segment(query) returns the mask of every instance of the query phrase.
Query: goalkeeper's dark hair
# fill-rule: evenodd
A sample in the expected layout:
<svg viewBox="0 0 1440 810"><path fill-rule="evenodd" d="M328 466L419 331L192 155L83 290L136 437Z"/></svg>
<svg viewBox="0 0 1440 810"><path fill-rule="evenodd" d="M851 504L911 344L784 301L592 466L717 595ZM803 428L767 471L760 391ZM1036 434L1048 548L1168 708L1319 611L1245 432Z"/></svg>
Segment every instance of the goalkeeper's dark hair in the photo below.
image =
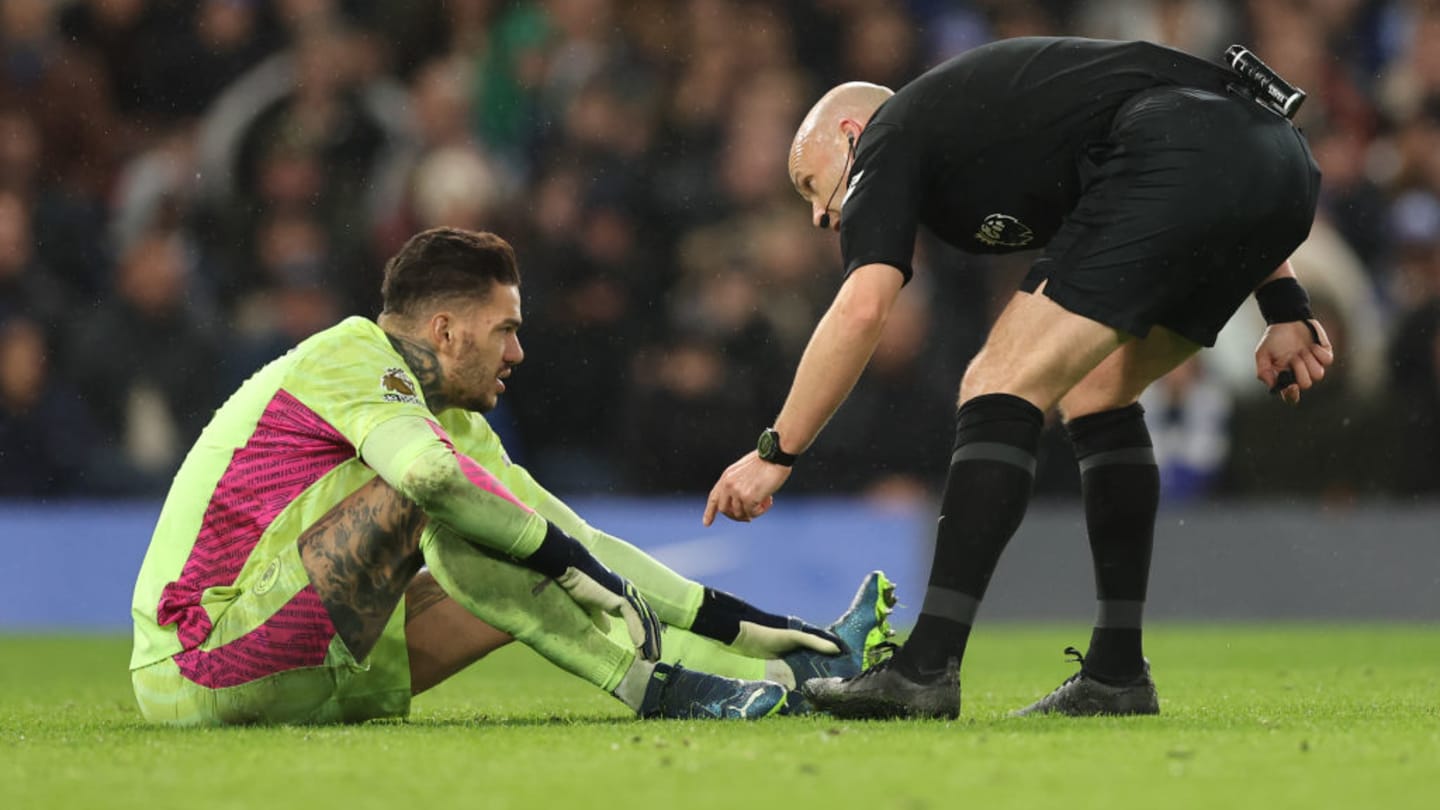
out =
<svg viewBox="0 0 1440 810"><path fill-rule="evenodd" d="M492 233L471 231L452 227L437 227L413 235L385 265L382 286L383 313L404 317L418 314L428 305L444 299L462 297L485 300L495 284L519 285L520 276L513 248L506 240Z"/></svg>

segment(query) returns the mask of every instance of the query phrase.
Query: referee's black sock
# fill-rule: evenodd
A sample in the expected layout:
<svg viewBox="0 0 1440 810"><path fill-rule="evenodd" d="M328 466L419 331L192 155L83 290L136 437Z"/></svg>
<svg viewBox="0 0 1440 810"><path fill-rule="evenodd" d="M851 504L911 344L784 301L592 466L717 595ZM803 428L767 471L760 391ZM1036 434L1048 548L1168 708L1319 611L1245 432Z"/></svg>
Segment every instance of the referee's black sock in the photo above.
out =
<svg viewBox="0 0 1440 810"><path fill-rule="evenodd" d="M916 627L895 661L906 675L917 679L944 670L950 658L962 659L976 613L1003 550L1024 516L1032 490L1036 451L1044 414L1024 399L1006 394L990 394L969 399L958 411L955 443L938 525L928 587Z"/></svg>
<svg viewBox="0 0 1440 810"><path fill-rule="evenodd" d="M1076 418L1065 424L1080 467L1085 513L1097 587L1098 613L1084 667L1087 672L1101 680L1119 684L1137 677L1143 671L1142 626L1160 485L1152 443L1139 403L1125 407Z"/></svg>

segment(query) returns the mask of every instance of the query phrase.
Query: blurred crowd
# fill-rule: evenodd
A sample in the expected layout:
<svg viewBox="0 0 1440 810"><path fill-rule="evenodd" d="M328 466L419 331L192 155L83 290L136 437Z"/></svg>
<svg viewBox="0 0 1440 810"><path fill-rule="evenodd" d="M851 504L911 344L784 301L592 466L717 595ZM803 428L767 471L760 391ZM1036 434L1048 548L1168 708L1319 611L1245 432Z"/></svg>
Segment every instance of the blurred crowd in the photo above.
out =
<svg viewBox="0 0 1440 810"><path fill-rule="evenodd" d="M220 401L250 373L300 340L350 314L376 315L382 262L415 230L443 224L498 231L516 245L524 279L526 359L493 419L514 455L558 492L702 492L775 415L809 331L841 282L837 239L813 228L786 175L788 142L805 110L832 83L858 78L897 87L935 63L996 38L1050 33L1158 41L1211 59L1241 41L1310 95L1299 117L1325 174L1321 216L1294 261L1341 355L1330 376L1292 411L1252 380L1259 313L1242 309L1218 346L1159 383L1145 398L1170 502L1229 495L1424 497L1440 490L1440 2L1413 0L364 0L5 0L0 3L0 496L156 496ZM1032 257L971 258L922 237L915 275L864 379L790 482L791 489L905 500L926 497L943 481L958 378ZM1037 485L1043 495L1079 492L1062 431L1049 431Z"/></svg>

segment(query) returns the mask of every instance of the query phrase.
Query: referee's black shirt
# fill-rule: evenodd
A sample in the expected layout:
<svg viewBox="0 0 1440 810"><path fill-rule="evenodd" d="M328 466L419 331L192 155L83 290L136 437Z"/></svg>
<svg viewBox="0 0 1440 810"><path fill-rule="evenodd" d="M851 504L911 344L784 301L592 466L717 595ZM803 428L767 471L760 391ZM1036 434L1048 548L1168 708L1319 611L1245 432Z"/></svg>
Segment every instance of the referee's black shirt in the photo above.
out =
<svg viewBox="0 0 1440 810"><path fill-rule="evenodd" d="M877 110L861 136L842 206L840 233L847 274L871 262L896 266L909 280L916 230L922 223L944 241L972 253L998 253L1039 247L1049 241L1080 195L1077 162L1088 145L1102 141L1118 108L1135 93L1155 86L1180 85L1222 92L1234 74L1219 65L1152 43L1100 41L1075 38L1019 38L990 43L949 60L907 84Z"/></svg>

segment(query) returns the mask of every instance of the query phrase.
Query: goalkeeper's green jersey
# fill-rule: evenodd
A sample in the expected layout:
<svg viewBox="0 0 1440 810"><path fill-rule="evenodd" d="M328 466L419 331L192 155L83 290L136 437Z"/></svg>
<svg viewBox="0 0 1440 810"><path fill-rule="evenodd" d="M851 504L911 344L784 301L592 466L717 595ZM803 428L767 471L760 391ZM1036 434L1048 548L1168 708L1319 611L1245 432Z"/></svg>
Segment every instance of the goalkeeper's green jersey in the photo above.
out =
<svg viewBox="0 0 1440 810"><path fill-rule="evenodd" d="M503 497L513 497L574 536L586 539L592 530L506 457L498 438L480 415L453 408L436 417L427 408L422 390L382 329L369 319L354 316L310 338L254 375L219 409L183 462L167 497L138 578L131 606L135 632L131 669L195 648L205 640L214 622L239 593L234 584L297 539L301 533L376 474L359 459L359 449L375 427L398 416L420 416L435 423L436 441L451 444L509 490ZM298 658L323 656L324 639L315 638L310 651L303 637L292 642Z"/></svg>

